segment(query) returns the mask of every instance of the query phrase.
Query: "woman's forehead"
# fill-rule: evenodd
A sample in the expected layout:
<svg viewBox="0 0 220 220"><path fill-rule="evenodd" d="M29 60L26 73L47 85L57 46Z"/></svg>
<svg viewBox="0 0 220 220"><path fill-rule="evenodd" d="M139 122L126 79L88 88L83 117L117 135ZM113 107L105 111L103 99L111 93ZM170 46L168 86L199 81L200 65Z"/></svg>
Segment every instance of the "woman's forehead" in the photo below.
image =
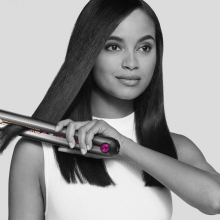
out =
<svg viewBox="0 0 220 220"><path fill-rule="evenodd" d="M118 36L119 36L122 38L139 38L144 35L151 35L155 40L155 27L154 23L150 17L142 10L140 9L136 9L120 23L111 35Z"/></svg>

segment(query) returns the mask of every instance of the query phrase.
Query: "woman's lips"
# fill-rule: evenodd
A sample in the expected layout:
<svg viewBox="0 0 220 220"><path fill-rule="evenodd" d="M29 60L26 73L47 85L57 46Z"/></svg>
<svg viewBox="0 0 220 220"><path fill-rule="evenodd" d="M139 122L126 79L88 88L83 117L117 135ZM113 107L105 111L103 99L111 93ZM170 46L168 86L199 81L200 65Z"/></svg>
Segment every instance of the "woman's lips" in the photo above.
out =
<svg viewBox="0 0 220 220"><path fill-rule="evenodd" d="M127 86L135 86L139 84L140 80L135 80L131 79L133 80L128 79L118 78L119 81L123 84Z"/></svg>

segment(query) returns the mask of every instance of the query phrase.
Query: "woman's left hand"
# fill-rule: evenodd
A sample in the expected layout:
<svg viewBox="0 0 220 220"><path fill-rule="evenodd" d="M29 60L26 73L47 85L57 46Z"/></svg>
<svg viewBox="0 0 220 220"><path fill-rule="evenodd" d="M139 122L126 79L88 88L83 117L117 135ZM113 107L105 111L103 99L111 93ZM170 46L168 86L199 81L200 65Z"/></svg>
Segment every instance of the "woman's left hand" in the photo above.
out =
<svg viewBox="0 0 220 220"><path fill-rule="evenodd" d="M120 147L120 151L123 145L124 140L126 137L121 134L115 129L108 124L108 123L103 120L94 119L91 121L74 121L70 119L65 119L67 120L58 121L57 126L55 131L57 132L61 130L65 127L67 127L66 136L66 138L71 148L73 149L75 145L75 141L74 136L76 130L78 130L78 140L80 149L82 154L86 156L87 151L88 151L92 148L93 144L92 145L92 140L96 134L102 134L100 135L111 137L119 141ZM103 157L99 156L94 156L96 155L92 156L88 156L95 158L100 159ZM119 151L118 157L120 153Z"/></svg>

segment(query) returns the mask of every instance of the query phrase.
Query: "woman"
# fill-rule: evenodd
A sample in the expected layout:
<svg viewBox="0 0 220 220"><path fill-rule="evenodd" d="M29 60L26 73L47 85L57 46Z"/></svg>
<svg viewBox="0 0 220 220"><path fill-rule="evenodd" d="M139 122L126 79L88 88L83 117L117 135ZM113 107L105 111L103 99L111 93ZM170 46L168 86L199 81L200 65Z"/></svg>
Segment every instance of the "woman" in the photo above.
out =
<svg viewBox="0 0 220 220"><path fill-rule="evenodd" d="M58 124L58 131L67 125L67 138L72 148L74 144L73 135L75 130L79 130L79 141L82 152L85 156L68 154L59 152L58 147L53 148L61 172L59 176L51 153L52 149L50 145L27 140L23 138L17 143L13 157L10 175L10 204L9 208L10 218L14 219L18 216L23 219L43 219L45 209L47 219L81 219L86 218L97 219L146 219L171 219L171 202L168 188L188 203L206 214L219 214L219 175L205 160L198 148L188 139L183 136L168 132L163 107L162 72L162 51L163 45L161 29L156 16L147 4L142 1L105 1L93 0L88 3L80 15L78 19L71 38L65 61L62 67L43 100L32 117ZM111 160L107 160L86 157L86 151L91 148L91 140L96 133L113 137L119 141L121 148L118 156ZM24 128L16 126L8 126L4 132L2 150L6 147L9 140ZM134 117L136 135L132 136L132 124ZM139 77L136 81L122 80L127 77ZM141 170L144 170L142 183L141 180ZM111 213L104 207L111 207ZM62 180L58 177L63 177L66 181ZM86 207L80 208L81 204ZM181 172L181 176L176 175ZM66 184L71 182L76 184Z"/></svg>

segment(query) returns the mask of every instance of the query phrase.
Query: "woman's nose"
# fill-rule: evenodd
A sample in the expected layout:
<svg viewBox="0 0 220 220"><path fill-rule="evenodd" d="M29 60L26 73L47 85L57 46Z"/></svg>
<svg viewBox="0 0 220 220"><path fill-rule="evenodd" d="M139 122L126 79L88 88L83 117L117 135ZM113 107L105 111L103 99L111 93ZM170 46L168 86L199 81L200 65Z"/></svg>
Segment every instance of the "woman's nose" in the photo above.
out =
<svg viewBox="0 0 220 220"><path fill-rule="evenodd" d="M126 69L130 69L131 70L139 68L139 64L136 58L134 53L132 52L127 52L124 58L123 59L122 64L122 68Z"/></svg>

